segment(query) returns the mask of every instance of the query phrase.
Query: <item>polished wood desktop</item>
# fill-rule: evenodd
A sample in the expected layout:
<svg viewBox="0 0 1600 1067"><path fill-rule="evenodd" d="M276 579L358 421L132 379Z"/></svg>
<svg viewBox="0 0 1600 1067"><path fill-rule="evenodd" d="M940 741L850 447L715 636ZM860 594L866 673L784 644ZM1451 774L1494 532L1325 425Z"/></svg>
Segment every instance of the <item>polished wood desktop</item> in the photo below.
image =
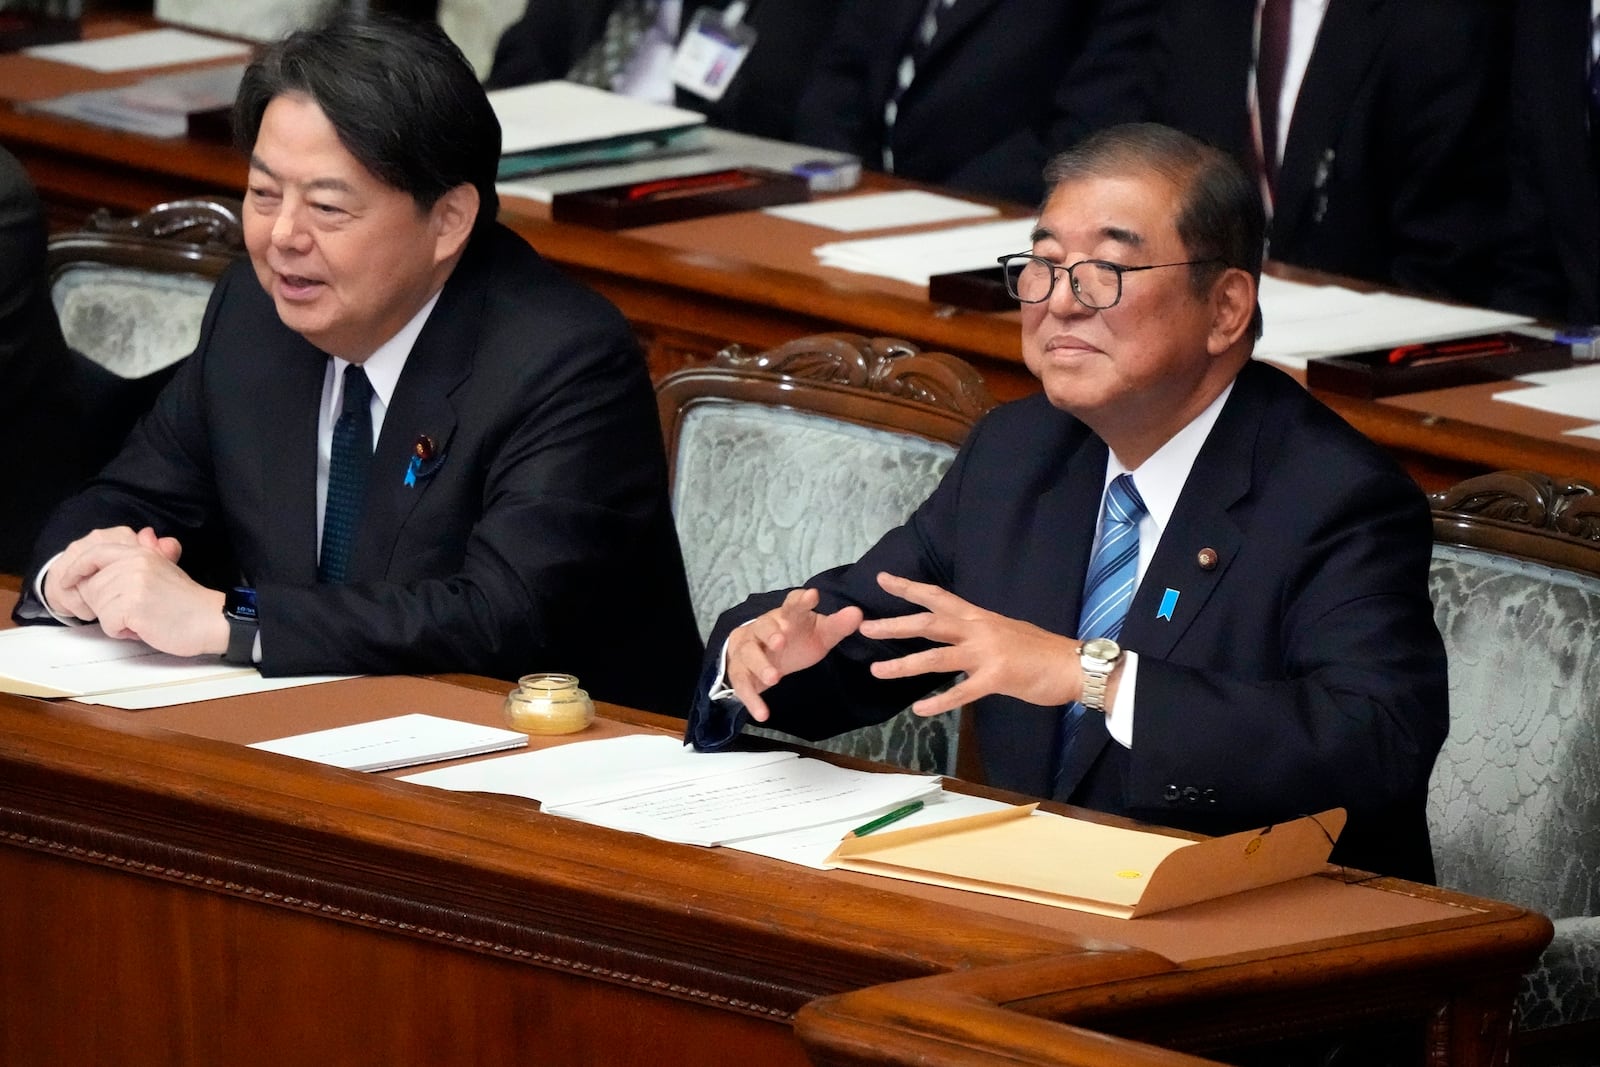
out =
<svg viewBox="0 0 1600 1067"><path fill-rule="evenodd" d="M545 205L507 197L501 217L546 255L608 296L626 313L646 347L654 377L703 361L730 342L760 350L809 334L837 330L896 338L963 357L977 366L998 399L1011 399L1037 389L1021 362L1017 314L970 311L932 303L920 286L819 266L812 249L840 235L752 211L613 232L551 221ZM124 83L149 73L99 75L20 55L0 56L0 141L21 160L36 181L56 227L75 227L98 206L133 215L159 201L203 193L239 194L245 184L246 160L229 145L192 139L168 141L112 131L19 109L23 103L74 90ZM1582 422L1487 399L1494 387L1469 387L1372 401L1318 393L1356 427L1400 457L1426 489L1443 489L1465 477L1495 469L1530 469L1600 482L1600 441L1565 434ZM90 35L119 33L149 25L147 20L103 18L89 22ZM905 187L895 179L869 175L868 187ZM1000 205L1007 214L1027 215L1024 205Z"/></svg>
<svg viewBox="0 0 1600 1067"><path fill-rule="evenodd" d="M1133 921L840 872L818 872L739 852L674 845L546 816L521 798L453 793L307 763L242 747L252 741L412 711L496 724L506 684L454 675L442 678L364 678L136 713L0 695L0 1062L16 1067L113 1062L126 1065L451 1064L975 1064L1005 1053L1012 1063L1067 1065L1198 1063L1193 1054L1237 1061L1281 1041L1399 1023L1417 1063L1482 1067L1506 1062L1517 978L1551 937L1549 920L1520 908L1384 878L1351 885L1339 871ZM582 739L638 730L677 731L675 721L608 706Z"/></svg>

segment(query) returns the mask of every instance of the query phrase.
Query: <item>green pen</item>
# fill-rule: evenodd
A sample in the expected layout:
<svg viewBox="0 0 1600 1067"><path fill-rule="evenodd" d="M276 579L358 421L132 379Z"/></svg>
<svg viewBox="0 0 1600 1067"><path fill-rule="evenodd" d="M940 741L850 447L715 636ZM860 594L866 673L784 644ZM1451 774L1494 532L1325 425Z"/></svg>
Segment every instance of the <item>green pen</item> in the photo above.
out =
<svg viewBox="0 0 1600 1067"><path fill-rule="evenodd" d="M855 829L851 832L853 836L860 837L865 836L907 817L922 809L924 805L923 801L917 800L887 813Z"/></svg>

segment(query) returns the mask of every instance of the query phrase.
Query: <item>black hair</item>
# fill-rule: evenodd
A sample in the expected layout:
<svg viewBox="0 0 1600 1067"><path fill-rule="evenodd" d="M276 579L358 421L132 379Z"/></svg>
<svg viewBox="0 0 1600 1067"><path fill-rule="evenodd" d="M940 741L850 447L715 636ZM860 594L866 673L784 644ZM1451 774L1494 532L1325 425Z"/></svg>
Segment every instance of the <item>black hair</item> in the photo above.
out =
<svg viewBox="0 0 1600 1067"><path fill-rule="evenodd" d="M338 12L269 46L245 71L233 108L233 138L243 152L252 152L267 105L278 96L299 92L314 101L333 126L342 145L371 173L392 187L408 193L423 211L430 209L446 192L464 183L477 187L480 201L476 230L492 224L499 207L494 185L501 144L500 125L473 70L463 54L436 24L392 15Z"/></svg>
<svg viewBox="0 0 1600 1067"><path fill-rule="evenodd" d="M1043 171L1048 195L1060 184L1082 178L1155 172L1167 178L1181 191L1175 226L1190 259L1211 261L1190 266L1191 288L1199 296L1207 292L1223 270L1231 267L1246 270L1259 282L1265 244L1265 215L1258 186L1231 155L1181 131L1153 123L1129 123L1098 131L1051 160ZM1263 323L1258 302L1252 321L1253 334L1259 338Z"/></svg>

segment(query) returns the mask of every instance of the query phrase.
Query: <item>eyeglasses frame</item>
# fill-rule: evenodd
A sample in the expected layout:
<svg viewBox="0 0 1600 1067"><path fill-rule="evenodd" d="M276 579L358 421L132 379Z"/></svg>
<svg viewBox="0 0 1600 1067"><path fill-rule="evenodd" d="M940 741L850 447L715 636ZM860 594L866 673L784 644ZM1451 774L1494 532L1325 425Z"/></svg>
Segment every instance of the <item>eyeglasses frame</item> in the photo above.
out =
<svg viewBox="0 0 1600 1067"><path fill-rule="evenodd" d="M1009 261L1021 258L1034 260L1043 264L1050 271L1050 283L1044 296L1036 300L1025 300L1015 291L1009 272L1003 272L1008 293L1019 302L1029 304L1045 303L1052 297L1058 275L1064 273L1068 276L1070 289L1075 299L1083 306L1092 310L1108 310L1118 305L1124 295L1124 274L1178 266L1191 266L1225 261L1222 257L1214 256L1184 261L1136 266L1129 266L1094 258L1083 259L1069 265L1058 264L1031 252L1020 252L997 257L997 261L1004 269ZM1087 264L1108 269L1114 272L1117 278L1117 293L1114 300L1102 306L1089 303L1083 296L1074 272L1077 268Z"/></svg>

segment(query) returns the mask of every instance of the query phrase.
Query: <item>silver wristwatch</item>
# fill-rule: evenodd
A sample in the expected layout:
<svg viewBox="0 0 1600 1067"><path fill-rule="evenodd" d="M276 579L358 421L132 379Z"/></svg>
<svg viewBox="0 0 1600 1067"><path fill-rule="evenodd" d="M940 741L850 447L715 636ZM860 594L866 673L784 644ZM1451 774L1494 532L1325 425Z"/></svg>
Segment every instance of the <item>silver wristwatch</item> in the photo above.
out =
<svg viewBox="0 0 1600 1067"><path fill-rule="evenodd" d="M1080 702L1087 710L1105 712L1107 682L1122 654L1122 649L1118 643L1108 638L1100 637L1084 642L1079 648L1080 662L1083 675L1083 684Z"/></svg>

